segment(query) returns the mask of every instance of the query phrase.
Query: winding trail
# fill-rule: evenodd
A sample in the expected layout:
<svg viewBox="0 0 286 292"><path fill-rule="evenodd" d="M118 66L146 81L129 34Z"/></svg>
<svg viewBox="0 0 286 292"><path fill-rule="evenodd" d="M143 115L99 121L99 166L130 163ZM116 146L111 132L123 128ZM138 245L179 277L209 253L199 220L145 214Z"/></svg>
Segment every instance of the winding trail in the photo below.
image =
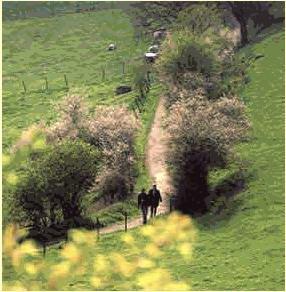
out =
<svg viewBox="0 0 286 292"><path fill-rule="evenodd" d="M163 128L163 122L166 115L166 111L164 103L164 99L165 98L161 97L158 104L155 115L151 130L150 131L146 151L146 165L148 169L152 182L156 184L158 189L160 190L163 201L158 208L157 214L163 214L168 212L169 208L169 202L168 195L172 190L170 179L168 174L167 167L165 160L166 155L165 155L167 147L166 144L166 137L165 132ZM124 223L118 223L102 228L100 231L101 234L105 234L121 230L124 230ZM128 221L128 229L136 227L142 224L142 216L136 217Z"/></svg>

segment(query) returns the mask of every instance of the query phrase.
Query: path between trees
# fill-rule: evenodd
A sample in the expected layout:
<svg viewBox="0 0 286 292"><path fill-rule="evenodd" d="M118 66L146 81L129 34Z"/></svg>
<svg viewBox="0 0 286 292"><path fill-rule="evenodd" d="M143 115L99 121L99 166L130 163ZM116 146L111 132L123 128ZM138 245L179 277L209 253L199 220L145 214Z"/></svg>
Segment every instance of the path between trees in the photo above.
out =
<svg viewBox="0 0 286 292"><path fill-rule="evenodd" d="M166 115L166 111L164 103L164 99L165 98L161 97L158 104L155 115L152 127L149 134L147 146L146 151L146 165L148 169L152 182L156 184L158 189L160 190L163 201L158 208L157 214L163 214L168 212L169 208L169 200L167 194L172 191L170 179L167 169L167 166L165 160L166 155L165 155L167 147L166 144L166 137L165 132L163 128L163 122ZM116 223L101 229L100 233L105 234L121 230L124 230L124 223ZM128 220L128 229L136 227L142 224L142 215ZM146 186L147 188L152 186Z"/></svg>

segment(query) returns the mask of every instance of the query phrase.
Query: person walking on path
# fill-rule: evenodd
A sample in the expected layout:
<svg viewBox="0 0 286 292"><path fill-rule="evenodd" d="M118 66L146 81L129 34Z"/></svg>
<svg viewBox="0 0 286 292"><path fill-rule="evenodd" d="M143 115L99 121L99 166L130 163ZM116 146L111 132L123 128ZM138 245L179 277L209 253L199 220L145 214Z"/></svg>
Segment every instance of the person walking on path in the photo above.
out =
<svg viewBox="0 0 286 292"><path fill-rule="evenodd" d="M155 217L157 212L157 209L159 205L159 202L162 202L162 198L160 192L157 188L155 184L154 184L152 188L153 189L150 189L148 194L151 198L151 217Z"/></svg>
<svg viewBox="0 0 286 292"><path fill-rule="evenodd" d="M143 219L143 224L146 224L147 222L148 208L150 205L150 200L148 199L149 195L146 194L144 187L138 195L138 209L141 208Z"/></svg>

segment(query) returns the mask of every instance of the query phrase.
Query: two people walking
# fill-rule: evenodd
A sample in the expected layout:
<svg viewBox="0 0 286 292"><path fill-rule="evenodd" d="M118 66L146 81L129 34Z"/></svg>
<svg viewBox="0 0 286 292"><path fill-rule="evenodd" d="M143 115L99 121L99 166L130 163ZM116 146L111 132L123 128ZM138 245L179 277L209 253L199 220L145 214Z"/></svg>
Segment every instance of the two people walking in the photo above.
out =
<svg viewBox="0 0 286 292"><path fill-rule="evenodd" d="M152 217L156 216L158 207L160 202L162 202L162 198L160 192L157 188L155 184L154 183L153 188L149 190L148 195L143 187L141 191L138 196L138 208L141 208L143 219L143 224L146 224L147 222L148 210L150 206L151 210L151 217Z"/></svg>

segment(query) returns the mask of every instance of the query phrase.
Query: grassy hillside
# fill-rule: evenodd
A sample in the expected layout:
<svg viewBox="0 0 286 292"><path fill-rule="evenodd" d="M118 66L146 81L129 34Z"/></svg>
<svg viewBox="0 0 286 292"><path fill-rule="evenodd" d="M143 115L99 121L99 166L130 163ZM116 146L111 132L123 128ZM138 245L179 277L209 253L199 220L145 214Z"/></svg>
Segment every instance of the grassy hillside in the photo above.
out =
<svg viewBox="0 0 286 292"><path fill-rule="evenodd" d="M12 144L17 140L23 130L32 124L41 121L49 123L55 119L54 105L69 92L83 95L91 108L96 108L97 105L118 105L123 104L131 108L134 103L135 91L121 95L115 95L115 88L120 85L132 85L135 67L142 62L143 55L150 41L144 39L136 39L134 29L127 15L119 9L108 9L95 12L77 13L47 18L30 18L12 21L4 21L3 28L3 150L7 151ZM154 82L140 117L142 124L136 143L137 155L139 159L138 166L138 177L136 190L149 182L147 172L144 165L144 149L160 91L160 86ZM100 216L102 223L110 223L123 218L121 211L127 208L131 216L137 212L134 201L126 203L118 203L98 214L89 209L91 217ZM118 46L116 51L108 51L107 48L110 43L114 43ZM68 89L65 80L66 74L68 85ZM6 213L4 205L4 218Z"/></svg>
<svg viewBox="0 0 286 292"><path fill-rule="evenodd" d="M239 146L238 151L242 159L248 162L248 172L252 174L244 191L238 194L228 201L228 208L223 210L218 214L209 214L195 221L197 232L197 240L193 260L187 265L179 262L174 254L169 254L168 258L160 258L161 265L170 269L176 279L190 282L193 290L284 290L284 162L284 32L277 32L251 47L256 53L265 54L248 70L251 81L244 90L243 95L248 108L249 117L252 123L252 140ZM131 254L129 250L122 250L118 244L119 233L103 236L94 252L98 254L116 251L126 254ZM87 274L75 282L70 289L91 289ZM53 247L48 250L47 256L51 261L55 261L58 254L57 248ZM11 271L8 267L4 272L4 280L9 280ZM139 237L139 229L129 232ZM110 289L116 289L113 283L110 283Z"/></svg>
<svg viewBox="0 0 286 292"><path fill-rule="evenodd" d="M133 101L134 93L117 96L114 93L116 86L124 84L130 84L133 77L132 72L135 65L141 62L144 51L149 44L143 40L137 41L134 37L134 30L127 16L119 10L105 10L101 12L73 14L48 18L38 18L14 21L7 21L3 23L3 116L4 148L8 147L19 135L22 129L42 119L49 120L54 118L52 104L66 94L65 73L67 78L69 87L72 92L78 92L87 96L89 103L93 106L100 104L129 104ZM116 51L107 51L107 46L111 43L116 43L118 48ZM27 90L26 95L24 91L23 80ZM48 81L48 90L46 90L46 77ZM103 69L106 73L103 78ZM125 62L123 74L123 62Z"/></svg>

